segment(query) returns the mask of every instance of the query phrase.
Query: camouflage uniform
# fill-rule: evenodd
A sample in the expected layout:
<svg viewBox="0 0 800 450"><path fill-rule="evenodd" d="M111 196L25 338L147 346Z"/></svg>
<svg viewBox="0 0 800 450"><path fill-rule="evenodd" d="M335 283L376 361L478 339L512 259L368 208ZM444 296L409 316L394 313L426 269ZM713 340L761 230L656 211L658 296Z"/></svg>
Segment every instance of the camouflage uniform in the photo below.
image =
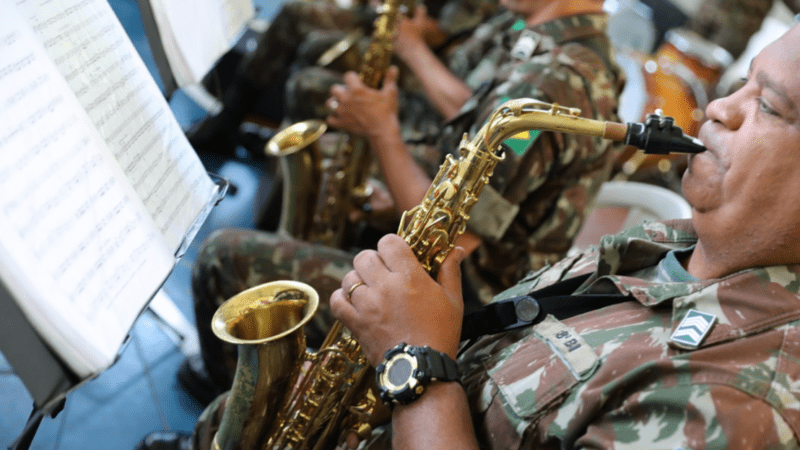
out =
<svg viewBox="0 0 800 450"><path fill-rule="evenodd" d="M526 277L516 286L496 296L497 300L521 295L582 274L592 274L576 293L624 293L632 300L561 321L551 318L532 328L485 337L466 350L458 360L481 448L502 449L528 448L557 449L580 448L692 449L715 448L800 448L800 308L800 265L747 269L719 279L660 283L625 275L656 265L669 250L691 248L697 239L688 220L663 223L651 222L603 239L599 249L572 256ZM717 323L696 350L685 350L670 344L670 336L690 309L717 315ZM195 438L211 437L220 417L217 408L209 408L197 424ZM389 432L377 434L366 448L386 448Z"/></svg>
<svg viewBox="0 0 800 450"><path fill-rule="evenodd" d="M600 138L571 134L546 132L539 135L532 133L533 144L518 140L516 151L507 151L505 159L499 163L471 214L468 229L482 239L482 244L465 262L465 276L472 284L480 300L485 303L496 293L510 286L530 271L560 259L569 249L601 184L608 178L619 147ZM454 119L447 123L438 141L437 155L457 152L460 139L466 131L471 137L503 101L514 98L529 98L581 109L582 117L606 121L617 121L616 108L624 77L613 61L609 42L605 32L607 18L604 14L571 16L528 28L510 13L504 13L482 26L449 58L448 65L453 73L465 80L475 93ZM536 45L532 53L517 57L511 54L526 41L525 35L531 36ZM411 150L420 161L430 157L432 145L410 145ZM428 163L431 172L437 165Z"/></svg>
<svg viewBox="0 0 800 450"><path fill-rule="evenodd" d="M300 47L299 55L291 70L291 75L286 84L286 122L291 123L314 118L324 119L330 112L325 102L330 96L330 89L333 85L342 83L342 76L345 70L360 71L360 66L338 62L320 68L316 63L322 53L345 36L342 31L333 33L325 31L312 33ZM427 0L430 15L436 17L440 28L447 37L441 48L432 50L443 56L478 25L496 12L498 8L498 0ZM399 82L399 116L405 139L413 139L423 135L438 132L443 118L429 103L415 77L404 66L400 61L391 62L401 68ZM357 42L356 46L359 54L365 55L372 37L368 34Z"/></svg>
<svg viewBox="0 0 800 450"><path fill-rule="evenodd" d="M744 52L751 38L761 27L763 22L773 5L773 0L705 0L694 15L689 20L686 27L729 51L736 59ZM796 0L784 0L783 2L795 13L800 13L800 3Z"/></svg>
<svg viewBox="0 0 800 450"><path fill-rule="evenodd" d="M330 112L324 107L332 85L341 81L342 70L357 70L359 67L341 67L325 68L317 67L317 61L322 54L352 31L361 30L365 36L357 42L357 47L362 55L369 44L372 25L377 15L374 8L368 6L340 7L334 3L325 1L291 1L284 4L267 29L260 37L255 51L244 65L246 78L256 86L266 89L285 86L286 116L290 123L314 117L324 117ZM439 12L441 29L452 36L456 36L480 22L496 8L497 0L429 0L430 8Z"/></svg>
<svg viewBox="0 0 800 450"><path fill-rule="evenodd" d="M521 281L519 285L497 296L504 298L539 289L556 281L587 273L594 273L576 293L622 293L632 297L630 301L562 321L550 319L530 329L484 338L459 358L480 441L488 448L645 448L649 449L706 448L797 448L800 431L800 340L800 294L800 265L747 269L720 279L691 282L653 283L625 275L658 263L670 249L692 247L696 241L690 221L667 223L649 223L603 239L599 251L569 258ZM670 343L670 336L690 309L717 315L717 323L697 350L683 350Z"/></svg>

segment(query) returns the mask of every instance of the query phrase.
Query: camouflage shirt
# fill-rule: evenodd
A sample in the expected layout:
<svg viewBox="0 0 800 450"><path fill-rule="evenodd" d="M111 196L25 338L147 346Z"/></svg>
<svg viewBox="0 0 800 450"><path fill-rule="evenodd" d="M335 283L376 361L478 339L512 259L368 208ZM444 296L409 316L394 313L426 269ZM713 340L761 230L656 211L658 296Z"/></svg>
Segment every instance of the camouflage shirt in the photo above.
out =
<svg viewBox="0 0 800 450"><path fill-rule="evenodd" d="M483 448L502 449L525 448L687 449L730 448L799 448L800 417L800 265L747 269L719 279L653 284L625 275L658 263L669 250L693 246L697 240L689 221L675 221L667 223L652 222L603 239L599 250L566 259L522 280L519 285L497 296L501 298L515 296L584 273L592 274L576 293L624 293L632 300L562 321L550 317L535 327L485 338L467 350L459 360L478 436ZM671 343L670 337L691 309L717 316L717 323L696 350L686 350Z"/></svg>
<svg viewBox="0 0 800 450"><path fill-rule="evenodd" d="M293 17L313 30L306 33L289 70L291 75L286 83L286 98L287 124L314 118L323 120L330 112L325 102L330 96L330 89L333 85L342 83L342 75L347 70L359 71L361 67L361 56L366 53L372 40L371 26L363 26L365 22L370 25L377 13L367 14L364 8L351 10L338 8L324 2L300 2ZM426 4L430 13L434 13L440 28L447 36L442 47L433 49L437 54L446 52L480 23L493 15L498 8L498 0L428 0L417 4ZM444 118L429 104L418 80L396 57L389 62L402 67L399 81L399 116L404 138L413 139L425 133L437 133ZM352 23L361 23L361 37L356 40L351 49L324 66L317 65L321 56L353 31L353 27L338 29L328 26L332 19L320 20L322 16L338 17L342 15L349 16ZM279 33L284 36L293 33Z"/></svg>
<svg viewBox="0 0 800 450"><path fill-rule="evenodd" d="M433 146L430 141L409 147L418 161L429 160L426 168L431 176L436 173L443 154L456 152L464 132L472 137L499 105L508 99L530 98L580 109L584 118L617 122L616 108L624 77L613 61L609 42L605 34L606 18L604 14L570 16L528 28L520 19L505 11L477 29L449 58L448 67L471 87L474 93L457 116L448 123ZM472 280L480 299L486 303L495 293L512 285L530 271L539 268L547 261L557 261L568 251L601 184L609 178L612 163L620 148L603 139L580 135L546 132L517 140L515 151L507 151L470 215L469 230L482 238L482 244L465 263L466 277Z"/></svg>

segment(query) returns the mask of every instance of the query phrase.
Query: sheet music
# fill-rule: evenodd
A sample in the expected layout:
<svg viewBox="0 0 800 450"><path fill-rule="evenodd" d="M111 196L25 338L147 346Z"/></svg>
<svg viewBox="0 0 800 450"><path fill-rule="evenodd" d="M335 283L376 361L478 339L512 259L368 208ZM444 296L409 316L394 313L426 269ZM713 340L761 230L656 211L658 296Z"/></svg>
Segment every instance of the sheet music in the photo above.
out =
<svg viewBox="0 0 800 450"><path fill-rule="evenodd" d="M173 251L178 248L186 230L207 202L214 187L197 155L191 147L158 88L106 0L64 0L45 2L30 0L17 0L20 9L43 43L48 53L76 95L134 187Z"/></svg>
<svg viewBox="0 0 800 450"><path fill-rule="evenodd" d="M37 38L10 2L0 2L0 150L0 259L0 275L35 328L79 376L88 376L111 364L130 327L150 295L157 290L172 268L174 260L159 232L75 97L60 75Z"/></svg>
<svg viewBox="0 0 800 450"><path fill-rule="evenodd" d="M252 0L195 0L189 5L183 0L148 0L158 26L159 32L169 65L178 86L183 87L198 83L205 76L224 53L231 49L238 37L243 31L248 21L256 15Z"/></svg>

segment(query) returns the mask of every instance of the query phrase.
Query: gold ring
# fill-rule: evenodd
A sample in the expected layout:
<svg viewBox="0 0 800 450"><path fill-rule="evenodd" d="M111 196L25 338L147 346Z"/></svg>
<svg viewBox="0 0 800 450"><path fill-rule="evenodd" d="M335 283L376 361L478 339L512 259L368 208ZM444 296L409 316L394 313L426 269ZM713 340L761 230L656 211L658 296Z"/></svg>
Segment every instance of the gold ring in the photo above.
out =
<svg viewBox="0 0 800 450"><path fill-rule="evenodd" d="M362 281L360 281L354 284L353 284L349 290L347 295L348 299L350 299L353 292L356 288L366 284Z"/></svg>

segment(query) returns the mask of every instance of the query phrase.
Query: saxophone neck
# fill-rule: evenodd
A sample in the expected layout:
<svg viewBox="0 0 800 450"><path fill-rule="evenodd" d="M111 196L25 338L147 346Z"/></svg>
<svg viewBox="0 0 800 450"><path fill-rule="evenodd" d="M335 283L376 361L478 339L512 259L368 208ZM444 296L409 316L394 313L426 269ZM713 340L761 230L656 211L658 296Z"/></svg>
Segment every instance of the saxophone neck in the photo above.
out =
<svg viewBox="0 0 800 450"><path fill-rule="evenodd" d="M650 115L644 123L630 123L626 124L589 119L580 116L581 110L577 108L570 108L526 98L508 100L497 109L473 139L473 145L482 148L488 152L497 153L504 140L522 131L530 130L551 131L583 135L596 136L634 146L649 154L688 153L698 153L706 150L703 144L697 139L683 133L680 127L674 124L674 119L658 112Z"/></svg>

